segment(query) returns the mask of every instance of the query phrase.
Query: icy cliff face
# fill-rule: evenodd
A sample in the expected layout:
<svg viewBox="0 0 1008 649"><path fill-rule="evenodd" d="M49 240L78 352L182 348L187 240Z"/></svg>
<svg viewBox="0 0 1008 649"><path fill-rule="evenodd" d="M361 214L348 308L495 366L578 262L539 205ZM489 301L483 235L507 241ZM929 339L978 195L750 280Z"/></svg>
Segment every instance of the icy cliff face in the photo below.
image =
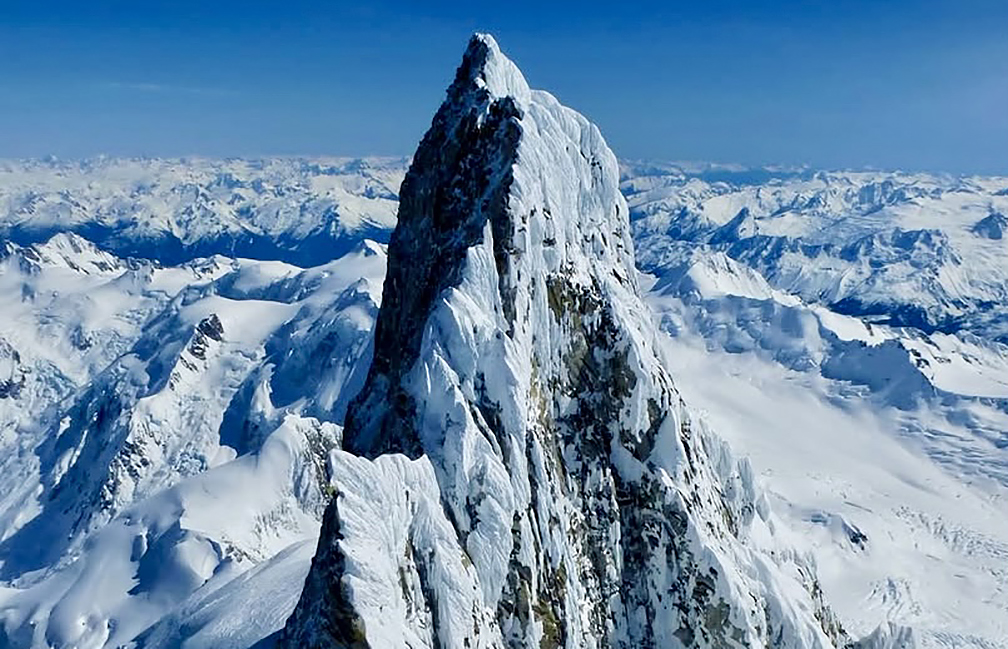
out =
<svg viewBox="0 0 1008 649"><path fill-rule="evenodd" d="M626 203L620 194L618 164L596 127L546 93L531 89L489 36L475 36L404 181L397 229L391 238L382 307L377 320L373 361L364 387L347 411L343 450L330 456L336 495L326 512L319 544L302 596L279 641L288 647L620 647L731 646L831 647L844 636L823 600L812 568L793 550L756 487L747 464L733 459L724 444L691 415L663 366L661 343L637 285Z"/></svg>

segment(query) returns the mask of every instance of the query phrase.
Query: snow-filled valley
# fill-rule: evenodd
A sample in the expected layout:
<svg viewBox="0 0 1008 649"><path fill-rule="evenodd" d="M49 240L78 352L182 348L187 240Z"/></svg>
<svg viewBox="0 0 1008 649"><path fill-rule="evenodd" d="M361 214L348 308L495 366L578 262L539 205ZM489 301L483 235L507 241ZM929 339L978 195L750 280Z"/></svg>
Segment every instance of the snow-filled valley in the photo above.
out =
<svg viewBox="0 0 1008 649"><path fill-rule="evenodd" d="M426 222L424 191L452 170L432 152L461 147L447 127L411 159L146 160L0 162L0 647L270 647L297 606L285 643L315 636L302 585L328 568L319 533L325 540L333 496L353 507L339 518L340 555L333 562L355 563L355 619L365 620L371 647L423 645L433 627L446 647L476 627L483 646L603 646L579 638L641 638L643 611L609 629L589 614L573 615L580 602L602 611L611 597L639 598L661 611L645 587L618 595L593 591L637 560L650 582L688 578L693 598L719 594L718 624L739 632L719 645L697 632L648 636L655 646L742 646L763 636L771 646L1008 648L1008 178L624 162L619 167L595 128L545 93L531 90L494 45L470 45L475 87L454 86L440 120L478 116L476 143L465 141L495 173L514 169L512 182L457 164L456 202L448 205L474 218L456 232ZM577 356L579 368L601 349L630 369L612 369L610 358L592 380L622 382L632 441L614 440L603 471L580 471L591 445L550 447L526 421L521 406L541 408L534 418L560 430L584 409L572 371L552 355ZM587 487L635 473L648 490L625 487L614 512L638 522L667 517L690 539L667 564L654 552L643 557L598 557L563 540L597 534L619 549L632 535L624 517L595 527L610 502ZM363 420L408 398L422 404L428 425L412 440L386 440L390 424ZM510 158L490 126L512 107L522 134ZM449 596L463 614L492 601L487 619L440 613L414 603ZM397 296L387 315L393 329L375 333L387 271ZM653 407L671 411L685 448L654 422ZM645 501L689 493L703 503L670 510ZM435 289L429 314L417 305L427 286L403 286L424 271ZM613 313L615 334L592 339L595 312ZM415 355L426 381L396 371L397 356ZM715 626L709 614L673 606L684 622ZM570 517L539 536L530 511L543 518ZM401 186L410 215L393 237ZM716 577L684 575L693 557ZM498 186L512 199L502 214L495 213ZM538 590L507 576L530 570ZM385 599L402 594L408 606L386 611ZM431 438L440 425L460 442ZM632 456L651 434L646 461ZM760 601L758 621L743 602Z"/></svg>

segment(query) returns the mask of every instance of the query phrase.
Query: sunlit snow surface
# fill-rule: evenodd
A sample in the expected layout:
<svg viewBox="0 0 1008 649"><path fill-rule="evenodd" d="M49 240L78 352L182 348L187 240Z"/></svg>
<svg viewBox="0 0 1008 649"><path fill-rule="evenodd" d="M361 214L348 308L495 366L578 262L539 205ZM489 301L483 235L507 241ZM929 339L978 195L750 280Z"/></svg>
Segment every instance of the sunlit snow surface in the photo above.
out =
<svg viewBox="0 0 1008 649"><path fill-rule="evenodd" d="M0 618L10 646L248 647L280 628L301 592L325 500L326 451L338 443L345 402L361 383L384 270L384 249L363 237L386 238L394 221L395 197L404 161L102 161L86 163L33 162L0 164L0 228L8 235L0 262ZM671 371L684 395L757 471L776 511L800 533L793 542L814 552L829 601L855 637L888 620L911 627L924 647L1008 647L1008 352L1003 304L1008 303L1008 179L642 164L624 165L623 190L630 202L641 276L656 320L667 333ZM323 246L348 254L329 264Z"/></svg>
<svg viewBox="0 0 1008 649"><path fill-rule="evenodd" d="M797 346L810 355L838 353L830 348L852 343L820 340L843 330L812 324L803 333L773 345L738 334L752 345L743 351L737 342L724 345L725 330L737 327L749 317L745 307L773 312L767 305L731 304L723 298L715 308L721 318L715 325L700 317L683 327L681 314L704 310L652 292L652 307L677 334L668 340L673 374L682 378L684 395L758 472L778 514L790 519L804 546L813 550L828 598L854 635L867 634L880 620L889 619L913 627L922 646L1002 647L1008 635L1008 536L1004 438L1008 423L1003 411L983 400L928 394L928 384L910 380L915 369L909 353L879 355L877 367L861 355L852 357L851 380L826 379L808 356L796 364ZM886 398L901 391L899 384L927 393L905 411ZM861 373L891 377L873 390L856 378ZM1004 350L986 360L995 366L1004 361ZM857 328L836 315L823 321ZM993 431L980 433L981 421ZM943 351L956 360L958 352ZM964 381L967 395L973 383Z"/></svg>

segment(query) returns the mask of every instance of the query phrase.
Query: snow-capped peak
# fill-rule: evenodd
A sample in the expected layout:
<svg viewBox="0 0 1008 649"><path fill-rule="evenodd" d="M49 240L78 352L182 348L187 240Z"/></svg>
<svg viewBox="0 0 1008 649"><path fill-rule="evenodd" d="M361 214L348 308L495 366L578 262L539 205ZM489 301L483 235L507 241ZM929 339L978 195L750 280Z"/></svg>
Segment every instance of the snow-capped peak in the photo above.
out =
<svg viewBox="0 0 1008 649"><path fill-rule="evenodd" d="M477 35L469 44L462 65L402 184L398 225L389 244L388 268L370 372L346 415L343 450L333 453L331 470L337 494L327 510L318 550L302 596L280 639L283 646L544 647L742 646L829 647L843 635L823 601L812 569L773 532L775 524L746 463L739 463L685 406L664 367L659 336L637 286L626 204L618 189L619 167L596 127L546 93L531 91L491 38Z"/></svg>
<svg viewBox="0 0 1008 649"><path fill-rule="evenodd" d="M463 83L472 84L477 88L485 88L492 99L510 97L517 101L520 107L526 107L531 100L531 92L527 83L518 67L502 53L495 39L490 34L478 33L471 38L456 79L456 85L465 77Z"/></svg>

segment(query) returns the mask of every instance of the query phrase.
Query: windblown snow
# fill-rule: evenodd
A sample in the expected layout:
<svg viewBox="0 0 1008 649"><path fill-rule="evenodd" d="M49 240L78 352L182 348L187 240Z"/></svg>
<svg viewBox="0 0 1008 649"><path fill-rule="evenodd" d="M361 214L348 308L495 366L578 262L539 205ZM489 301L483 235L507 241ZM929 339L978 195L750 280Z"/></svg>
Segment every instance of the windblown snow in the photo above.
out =
<svg viewBox="0 0 1008 649"><path fill-rule="evenodd" d="M626 162L619 166L595 127L545 93L533 90L488 36L474 39L445 105L413 159L367 159L8 161L0 170L0 647L235 647L318 644L346 632L373 646L712 646L1005 647L1008 642L1008 300L1008 178Z"/></svg>

